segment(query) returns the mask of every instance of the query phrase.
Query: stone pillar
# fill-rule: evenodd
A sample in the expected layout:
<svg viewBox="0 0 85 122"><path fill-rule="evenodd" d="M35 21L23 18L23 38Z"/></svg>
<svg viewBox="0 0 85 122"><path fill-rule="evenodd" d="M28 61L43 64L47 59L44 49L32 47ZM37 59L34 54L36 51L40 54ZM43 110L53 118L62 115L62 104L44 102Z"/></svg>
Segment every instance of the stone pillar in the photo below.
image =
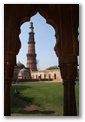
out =
<svg viewBox="0 0 85 122"><path fill-rule="evenodd" d="M70 5L65 5L59 6L59 20L58 29L56 29L56 42L57 42L54 49L59 59L59 64L60 68L61 76L63 80L64 90L64 116L76 116L77 114L76 108L75 87L75 81L77 73L77 56L79 55L79 51L78 34L79 18L79 5L72 5L68 4Z"/></svg>
<svg viewBox="0 0 85 122"><path fill-rule="evenodd" d="M11 106L10 103L10 89L13 75L14 67L16 64L16 56L18 53L21 46L20 40L19 39L19 35L20 31L19 26L15 25L12 21L13 26L9 25L11 26L5 27L4 38L5 36L4 41L4 116L10 116L11 112L10 111ZM6 24L6 19L5 22Z"/></svg>
<svg viewBox="0 0 85 122"><path fill-rule="evenodd" d="M10 116L10 112L11 114L10 109L10 83L4 83L4 116ZM6 81L5 80L5 82L6 82Z"/></svg>
<svg viewBox="0 0 85 122"><path fill-rule="evenodd" d="M10 112L11 114L10 110L11 106L10 105L10 89L13 75L14 68L16 59L16 55L11 52L5 52L4 63L4 116L10 116Z"/></svg>
<svg viewBox="0 0 85 122"><path fill-rule="evenodd" d="M76 116L77 114L76 106L76 102L75 98L76 100L75 95L75 82L77 71L77 57L75 56L70 56L68 57L61 57L59 58L59 62L61 74L63 80L64 90L64 116Z"/></svg>

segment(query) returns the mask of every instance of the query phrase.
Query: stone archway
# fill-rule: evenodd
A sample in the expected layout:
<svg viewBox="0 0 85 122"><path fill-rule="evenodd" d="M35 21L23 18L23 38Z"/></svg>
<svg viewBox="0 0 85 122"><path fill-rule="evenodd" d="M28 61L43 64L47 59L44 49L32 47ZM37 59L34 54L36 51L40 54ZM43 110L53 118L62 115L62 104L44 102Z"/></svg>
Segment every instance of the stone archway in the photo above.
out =
<svg viewBox="0 0 85 122"><path fill-rule="evenodd" d="M23 4L19 5L20 4L8 4L4 6L4 51L4 75L4 115L6 116L10 116L10 91L11 81L13 74L14 67L16 64L16 56L18 53L21 46L19 38L20 28L20 26L23 22L28 21L30 20L31 16L32 16L38 12L48 21L46 22L53 26L56 32L56 35L55 35L57 39L56 45L54 49L59 59L59 64L61 72L61 74L64 84L64 115L67 116L73 116L77 115L76 110L75 91L75 81L77 69L77 64L78 48L77 33L77 29L79 25L79 5L77 4L69 4L65 5L61 4L25 4L27 5Z"/></svg>

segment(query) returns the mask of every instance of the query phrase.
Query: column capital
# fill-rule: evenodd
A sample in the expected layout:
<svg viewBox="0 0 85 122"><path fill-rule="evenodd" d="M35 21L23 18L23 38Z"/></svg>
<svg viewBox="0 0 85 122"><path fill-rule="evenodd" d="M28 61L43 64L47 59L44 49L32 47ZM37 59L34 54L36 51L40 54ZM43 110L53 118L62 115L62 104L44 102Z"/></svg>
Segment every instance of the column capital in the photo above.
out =
<svg viewBox="0 0 85 122"><path fill-rule="evenodd" d="M59 65L61 73L62 78L64 81L65 82L69 80L69 83L71 80L71 83L73 79L73 82L76 78L77 72L77 64L78 66L77 61L77 57L73 56L65 57L67 56L63 57L60 57L59 60Z"/></svg>

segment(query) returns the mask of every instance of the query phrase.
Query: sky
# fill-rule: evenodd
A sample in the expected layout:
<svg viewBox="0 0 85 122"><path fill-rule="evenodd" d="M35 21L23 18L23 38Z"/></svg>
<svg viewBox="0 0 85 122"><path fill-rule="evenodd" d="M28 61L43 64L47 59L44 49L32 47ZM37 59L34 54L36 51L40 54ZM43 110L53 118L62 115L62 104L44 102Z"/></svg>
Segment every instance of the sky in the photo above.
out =
<svg viewBox="0 0 85 122"><path fill-rule="evenodd" d="M55 35L55 31L53 27L51 25L47 24L45 18L43 18L38 12L36 15L32 16L29 22L26 22L22 24L20 28L21 30L21 34L19 36L21 43L21 48L19 53L17 57L17 62L19 61L25 65L26 67L27 60L26 53L27 55L28 47L28 42L27 44L29 37L29 32L30 22L33 22L34 30L34 38L36 43L35 45L35 49L37 56L36 58L38 63L37 62L37 66L38 70L43 70L51 66L58 65L58 59L55 53L54 48L56 42Z"/></svg>

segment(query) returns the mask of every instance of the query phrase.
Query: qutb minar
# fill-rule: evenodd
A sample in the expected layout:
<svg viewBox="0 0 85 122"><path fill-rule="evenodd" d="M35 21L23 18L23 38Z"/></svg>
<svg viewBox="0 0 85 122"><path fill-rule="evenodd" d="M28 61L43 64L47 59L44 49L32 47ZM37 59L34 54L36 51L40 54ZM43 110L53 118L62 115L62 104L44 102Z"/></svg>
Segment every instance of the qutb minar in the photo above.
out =
<svg viewBox="0 0 85 122"><path fill-rule="evenodd" d="M27 68L30 68L31 71L37 71L37 67L36 56L37 56L35 52L35 46L34 33L33 29L34 30L33 24L34 23L30 22L29 34L28 47L27 60Z"/></svg>

